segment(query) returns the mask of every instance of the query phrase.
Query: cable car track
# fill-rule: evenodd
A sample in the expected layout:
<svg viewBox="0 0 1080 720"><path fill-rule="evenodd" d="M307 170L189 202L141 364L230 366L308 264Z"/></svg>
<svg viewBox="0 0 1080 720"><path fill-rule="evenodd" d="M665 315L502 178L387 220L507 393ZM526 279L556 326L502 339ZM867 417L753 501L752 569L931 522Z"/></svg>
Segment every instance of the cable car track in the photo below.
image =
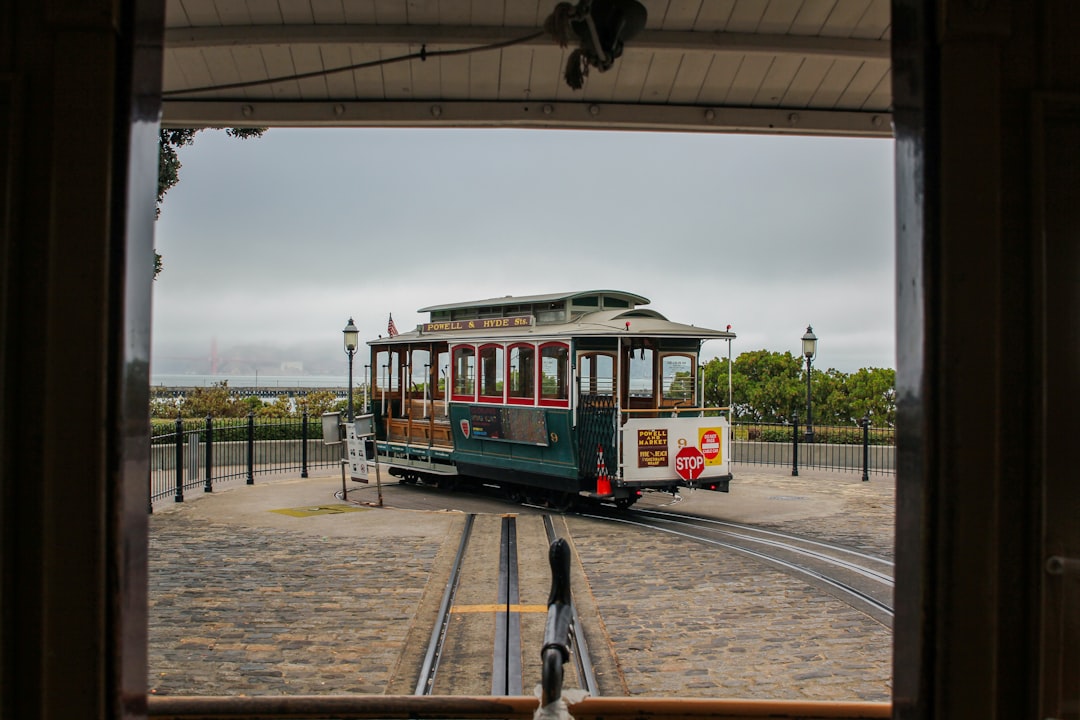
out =
<svg viewBox="0 0 1080 720"><path fill-rule="evenodd" d="M522 664L522 658L539 660L540 638L524 637L520 620L523 613L546 611L547 606L521 605L519 588L517 516L505 515L500 521L498 564L495 582L496 603L470 605L458 600L470 592L473 598L490 594L490 581L469 576L468 559L472 555L474 576L478 557L490 547L489 542L477 542L474 538L477 514L473 513L466 516L459 544L430 634L427 648L415 686L414 695L477 694L476 687L462 694L458 689L462 682L476 683L475 660L480 654L482 645L488 643L491 661L490 696L520 696L525 694L524 679L528 674ZM583 629L575 607L570 642L575 676L589 695L598 696L598 685L585 642ZM464 659L471 670L468 678L456 677L453 668L440 679L439 673L454 664L447 656L457 653L459 666ZM554 541L556 534L550 515L543 515L542 519L548 544ZM494 624L470 622L454 623L454 617L494 617ZM550 574L546 565L543 570L545 578Z"/></svg>
<svg viewBox="0 0 1080 720"><path fill-rule="evenodd" d="M619 514L600 514L579 513L583 517L641 527L682 537L749 556L816 584L884 625L890 625L894 614L892 604L893 578L878 568L868 568L843 557L859 557L890 568L892 563L851 549L769 530L693 516L642 510ZM711 525L730 525L738 528L739 532L717 528ZM673 529L669 524L685 526L687 530ZM751 537L755 533L768 537ZM762 545L769 550L754 549ZM806 546L819 548L810 551Z"/></svg>
<svg viewBox="0 0 1080 720"><path fill-rule="evenodd" d="M645 510L641 510L637 512L669 522L694 526L718 526L734 528L739 531L724 530L720 531L739 539L787 550L832 564L876 581L891 588L894 584L892 575L883 571L844 560L839 556L851 556L891 570L895 566L892 561L839 545L743 524L689 515L683 515ZM827 552L818 552L801 546L820 547ZM771 540L759 537L753 535L782 538L783 541Z"/></svg>
<svg viewBox="0 0 1080 720"><path fill-rule="evenodd" d="M476 515L472 513L467 515L460 543L442 599L415 690L413 695L430 695L441 656L451 615L450 611L460 582L462 561L467 547Z"/></svg>

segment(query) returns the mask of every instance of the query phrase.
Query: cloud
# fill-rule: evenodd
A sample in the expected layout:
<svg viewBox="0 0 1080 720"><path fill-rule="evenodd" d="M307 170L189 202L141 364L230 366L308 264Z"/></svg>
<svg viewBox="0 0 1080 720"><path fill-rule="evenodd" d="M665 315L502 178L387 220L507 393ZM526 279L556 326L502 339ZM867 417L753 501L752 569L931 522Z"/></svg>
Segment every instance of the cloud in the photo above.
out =
<svg viewBox="0 0 1080 720"><path fill-rule="evenodd" d="M330 357L340 351L340 330L352 315L365 338L379 335L392 311L400 329L426 320L414 311L425 305L497 296L612 287L645 295L670 319L708 327L736 326L735 352L757 349L798 352L798 339L809 322L822 339L819 363L848 371L864 366L894 366L892 141L636 133L427 130L271 130L262 139L241 141L217 132L200 132L193 147L181 150L181 183L168 194L156 232L166 269L154 287L154 347L248 342L319 347Z"/></svg>

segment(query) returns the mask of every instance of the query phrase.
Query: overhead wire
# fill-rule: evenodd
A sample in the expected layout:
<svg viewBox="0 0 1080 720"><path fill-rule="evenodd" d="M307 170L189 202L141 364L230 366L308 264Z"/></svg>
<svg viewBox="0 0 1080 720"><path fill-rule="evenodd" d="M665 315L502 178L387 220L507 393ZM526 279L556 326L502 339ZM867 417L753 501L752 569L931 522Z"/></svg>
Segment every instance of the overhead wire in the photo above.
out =
<svg viewBox="0 0 1080 720"><path fill-rule="evenodd" d="M546 34L544 30L538 31L521 37L480 46L447 50L427 51L425 43L420 51L398 56L348 65L335 68L286 75L263 79L164 91L161 96L166 97L216 91L233 90L283 82L296 81L375 67L417 59L425 62L428 58L453 56L500 49L532 41Z"/></svg>

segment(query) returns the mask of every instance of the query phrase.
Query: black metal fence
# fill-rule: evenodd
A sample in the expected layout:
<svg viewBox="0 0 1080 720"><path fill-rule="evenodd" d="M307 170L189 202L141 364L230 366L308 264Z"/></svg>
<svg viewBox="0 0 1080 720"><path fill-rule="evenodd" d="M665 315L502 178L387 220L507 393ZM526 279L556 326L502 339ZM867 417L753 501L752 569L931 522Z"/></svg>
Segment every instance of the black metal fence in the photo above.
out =
<svg viewBox="0 0 1080 720"><path fill-rule="evenodd" d="M866 417L857 426L814 426L808 429L798 424L734 423L731 456L732 464L749 464L791 466L793 475L798 475L799 467L844 472L861 472L863 480L868 480L870 474L895 475L895 431L893 427L874 428Z"/></svg>
<svg viewBox="0 0 1080 720"><path fill-rule="evenodd" d="M299 471L301 477L307 477L309 468L339 465L342 459L341 445L327 445L323 442L321 423L310 421L308 413L298 418L256 419L253 414L239 418L176 419L170 422L169 432L163 432L160 423L151 438L151 456L149 486L151 512L154 502L172 496L176 502L183 502L185 493L197 490L212 492L215 485L242 479L248 484L254 484L255 474Z"/></svg>

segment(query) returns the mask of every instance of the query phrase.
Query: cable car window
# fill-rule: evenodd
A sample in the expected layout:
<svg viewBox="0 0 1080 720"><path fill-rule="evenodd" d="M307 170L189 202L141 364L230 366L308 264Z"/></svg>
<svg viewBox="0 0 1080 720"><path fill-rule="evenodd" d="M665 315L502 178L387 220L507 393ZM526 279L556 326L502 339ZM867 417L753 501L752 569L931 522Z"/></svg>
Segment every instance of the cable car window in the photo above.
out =
<svg viewBox="0 0 1080 720"><path fill-rule="evenodd" d="M431 391L426 386L428 382L430 367L430 353L425 349L414 349L411 354L410 361L410 370L409 377L411 390L418 392Z"/></svg>
<svg viewBox="0 0 1080 720"><path fill-rule="evenodd" d="M503 376L504 366L503 362L504 354L502 345L485 345L480 348L479 366L480 370L480 395L482 400L500 402L503 398Z"/></svg>
<svg viewBox="0 0 1080 720"><path fill-rule="evenodd" d="M433 397L438 398L444 398L446 394L449 369L450 356L448 351L443 350L438 352L435 364L436 378L437 383Z"/></svg>
<svg viewBox="0 0 1080 720"><path fill-rule="evenodd" d="M671 354L662 356L661 365L661 393L664 401L684 402L692 400L694 393L693 373L694 363L693 357L686 355L676 355Z"/></svg>
<svg viewBox="0 0 1080 720"><path fill-rule="evenodd" d="M541 404L568 405L568 367L569 349L567 345L560 343L552 343L541 346Z"/></svg>
<svg viewBox="0 0 1080 720"><path fill-rule="evenodd" d="M633 349L630 354L629 383L629 396L633 399L644 399L651 400L654 396L654 350L640 346Z"/></svg>
<svg viewBox="0 0 1080 720"><path fill-rule="evenodd" d="M475 378L476 374L475 355L475 349L471 346L456 346L453 351L453 369L452 386L454 399L463 400L473 400L475 393Z"/></svg>
<svg viewBox="0 0 1080 720"><path fill-rule="evenodd" d="M614 394L614 385L615 363L613 354L590 353L579 356L580 380L580 391L585 394L609 396Z"/></svg>
<svg viewBox="0 0 1080 720"><path fill-rule="evenodd" d="M376 364L372 371L374 375L374 386L379 390L386 390L393 391L398 388L398 369L399 353L395 352L381 351L376 354L375 362Z"/></svg>
<svg viewBox="0 0 1080 720"><path fill-rule="evenodd" d="M517 402L523 404L532 404L535 400L535 348L531 345L514 345L509 348L508 361L508 397L511 402Z"/></svg>

